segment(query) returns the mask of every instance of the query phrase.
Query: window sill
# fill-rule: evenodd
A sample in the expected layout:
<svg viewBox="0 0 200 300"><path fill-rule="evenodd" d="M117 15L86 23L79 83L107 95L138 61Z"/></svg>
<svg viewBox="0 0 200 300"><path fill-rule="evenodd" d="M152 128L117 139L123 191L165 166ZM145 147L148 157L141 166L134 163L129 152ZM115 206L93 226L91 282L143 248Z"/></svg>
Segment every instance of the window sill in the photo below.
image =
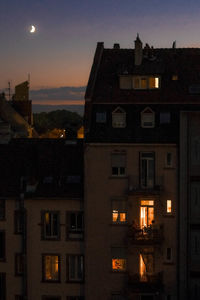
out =
<svg viewBox="0 0 200 300"><path fill-rule="evenodd" d="M109 179L128 179L128 176L126 175L112 175L107 178Z"/></svg>

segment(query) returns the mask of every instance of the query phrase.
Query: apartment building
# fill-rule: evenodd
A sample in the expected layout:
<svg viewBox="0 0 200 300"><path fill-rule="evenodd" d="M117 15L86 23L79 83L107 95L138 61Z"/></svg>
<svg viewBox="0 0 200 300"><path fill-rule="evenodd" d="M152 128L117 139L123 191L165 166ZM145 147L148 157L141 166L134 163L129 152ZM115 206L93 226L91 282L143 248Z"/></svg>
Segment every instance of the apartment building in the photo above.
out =
<svg viewBox="0 0 200 300"><path fill-rule="evenodd" d="M1 195L0 200L0 300L7 300L38 299L45 300L82 300L84 296L83 284L84 280L84 250L83 243L84 237L83 220L83 149L81 141L55 140L14 139L8 145L1 145L0 152L0 162L2 175L0 186Z"/></svg>
<svg viewBox="0 0 200 300"><path fill-rule="evenodd" d="M200 285L199 266L199 242L198 211L194 205L199 205L199 192L198 186L199 167L196 160L193 166L189 161L194 158L194 150L199 157L199 123L197 114L193 119L193 123L189 122L191 112L197 112L200 107L200 49L176 49L174 43L171 49L154 49L148 45L143 46L139 36L136 37L134 49L120 49L120 44L114 44L113 49L105 49L104 44L98 42L85 96L85 182L85 234L86 238L85 251L85 299L107 299L156 300L197 299ZM190 142L193 136L195 131L195 142Z"/></svg>

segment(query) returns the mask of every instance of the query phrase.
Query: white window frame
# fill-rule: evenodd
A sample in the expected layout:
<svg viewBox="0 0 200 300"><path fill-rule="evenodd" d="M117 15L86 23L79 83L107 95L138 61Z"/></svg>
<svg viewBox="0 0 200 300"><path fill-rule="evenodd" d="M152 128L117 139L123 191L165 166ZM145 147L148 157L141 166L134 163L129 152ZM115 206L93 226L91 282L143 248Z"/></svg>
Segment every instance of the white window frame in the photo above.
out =
<svg viewBox="0 0 200 300"><path fill-rule="evenodd" d="M59 239L60 235L60 215L59 211L42 211L42 216L43 222L42 227L43 225L43 238L44 240L53 239ZM50 234L48 234L47 229L48 224L46 222L46 216L47 212L49 214L50 224L49 223L50 230ZM54 232L54 223L53 216L56 215L57 217L57 226L56 230L57 232L56 234L52 233Z"/></svg>
<svg viewBox="0 0 200 300"><path fill-rule="evenodd" d="M155 126L155 114L153 110L149 107L146 107L141 113L141 127L144 128L154 128ZM144 119L148 117L149 118L148 122L146 121L148 120ZM145 123L152 123L150 124L146 124L145 126Z"/></svg>
<svg viewBox="0 0 200 300"><path fill-rule="evenodd" d="M112 127L115 128L125 128L126 126L126 114L125 110L120 107L117 107L112 113ZM119 117L121 117L121 121L117 121L118 116Z"/></svg>
<svg viewBox="0 0 200 300"><path fill-rule="evenodd" d="M112 177L124 177L126 173L126 153L111 153L111 171ZM117 164L118 163L114 162L113 163L114 157L115 156L120 158L120 156L124 158L120 160L122 161L121 162ZM114 168L115 168L117 172L115 173L117 174L113 174L116 172L114 172ZM124 163L123 161L124 159Z"/></svg>
<svg viewBox="0 0 200 300"><path fill-rule="evenodd" d="M68 256L68 277L69 281L71 281L78 282L83 281L84 277L84 259L83 255L79 254L71 254L69 255ZM72 266L70 265L74 262L72 262L72 256L75 260L75 263L73 267L74 267L74 276L70 273ZM78 273L78 270L80 266L81 271L82 275L81 278ZM79 260L81 265L79 266Z"/></svg>

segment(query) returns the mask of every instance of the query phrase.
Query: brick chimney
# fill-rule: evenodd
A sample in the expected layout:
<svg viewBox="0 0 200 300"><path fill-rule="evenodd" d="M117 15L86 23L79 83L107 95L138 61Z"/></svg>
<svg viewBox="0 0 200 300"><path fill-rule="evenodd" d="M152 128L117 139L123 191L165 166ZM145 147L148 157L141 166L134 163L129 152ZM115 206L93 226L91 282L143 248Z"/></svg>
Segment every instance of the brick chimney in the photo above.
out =
<svg viewBox="0 0 200 300"><path fill-rule="evenodd" d="M143 56L142 43L139 37L139 34L137 34L137 37L135 41L135 65L141 65Z"/></svg>

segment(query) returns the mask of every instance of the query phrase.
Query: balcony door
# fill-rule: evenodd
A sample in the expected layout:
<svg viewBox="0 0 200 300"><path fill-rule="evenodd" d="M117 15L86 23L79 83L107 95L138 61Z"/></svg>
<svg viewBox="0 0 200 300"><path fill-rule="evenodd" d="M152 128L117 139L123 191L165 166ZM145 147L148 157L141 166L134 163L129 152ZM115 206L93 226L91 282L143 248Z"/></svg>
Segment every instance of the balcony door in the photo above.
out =
<svg viewBox="0 0 200 300"><path fill-rule="evenodd" d="M144 152L140 153L140 179L141 187L144 188L153 188L154 184L155 172L155 157L153 152Z"/></svg>
<svg viewBox="0 0 200 300"><path fill-rule="evenodd" d="M140 228L143 229L147 228L151 225L153 220L154 220L154 201L152 200L141 200L140 207Z"/></svg>

